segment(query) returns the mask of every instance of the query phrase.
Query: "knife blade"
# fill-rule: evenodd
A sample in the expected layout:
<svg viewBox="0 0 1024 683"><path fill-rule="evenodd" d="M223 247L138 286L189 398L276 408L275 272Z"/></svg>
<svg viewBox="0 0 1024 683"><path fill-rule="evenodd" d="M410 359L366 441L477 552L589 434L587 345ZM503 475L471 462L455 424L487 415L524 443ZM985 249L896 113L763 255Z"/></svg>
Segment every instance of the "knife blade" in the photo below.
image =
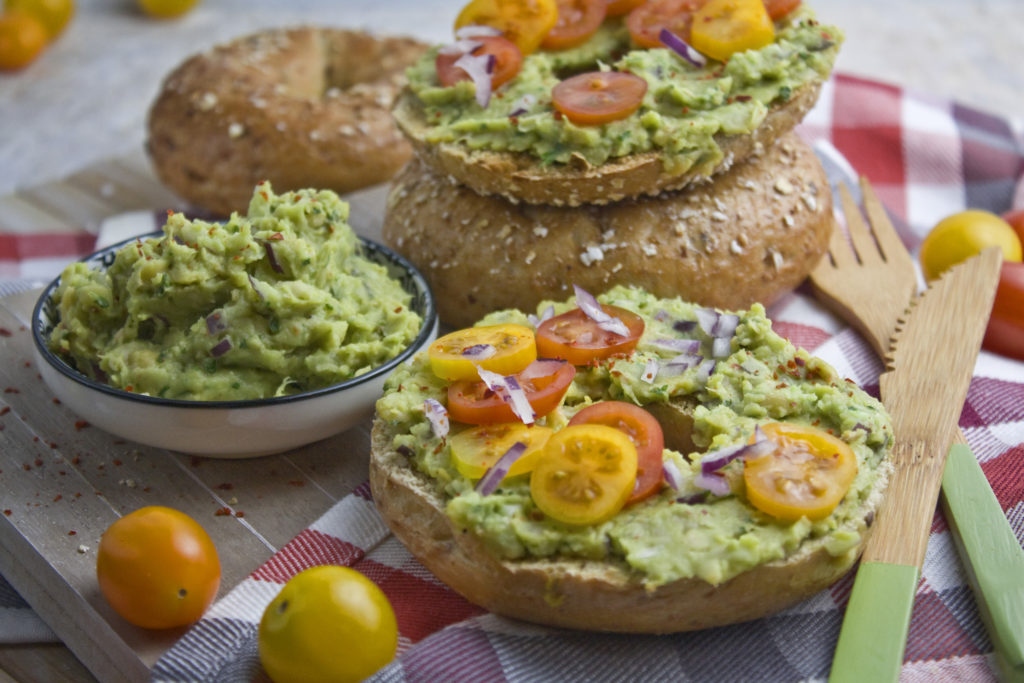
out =
<svg viewBox="0 0 1024 683"><path fill-rule="evenodd" d="M1001 251L993 247L952 268L908 306L904 321L897 327L887 360L888 371L880 377L881 398L891 416L896 439L893 449L895 470L865 546L843 622L830 675L832 683L860 681L897 681L904 653L911 611L936 505L946 457L952 443L994 297L1001 261Z"/></svg>

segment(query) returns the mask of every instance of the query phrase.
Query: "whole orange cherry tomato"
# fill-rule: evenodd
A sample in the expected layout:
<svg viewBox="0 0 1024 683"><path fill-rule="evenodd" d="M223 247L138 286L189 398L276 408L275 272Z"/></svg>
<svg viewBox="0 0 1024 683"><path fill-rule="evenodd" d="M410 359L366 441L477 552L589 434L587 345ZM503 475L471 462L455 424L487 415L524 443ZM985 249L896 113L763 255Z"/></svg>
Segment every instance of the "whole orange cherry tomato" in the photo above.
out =
<svg viewBox="0 0 1024 683"><path fill-rule="evenodd" d="M0 69L10 70L23 68L36 59L46 46L48 39L46 28L40 20L28 13L21 11L12 11L0 16Z"/></svg>
<svg viewBox="0 0 1024 683"><path fill-rule="evenodd" d="M606 0L558 0L558 18L555 25L544 38L541 45L545 50L561 50L576 46L584 42L598 30L606 15Z"/></svg>
<svg viewBox="0 0 1024 683"><path fill-rule="evenodd" d="M215 546L207 533L197 522L183 512L163 506L149 506L138 509L114 522L101 537L97 558L97 578L102 594L117 613L132 624L151 629L173 628L190 624L198 620L214 600L220 583L221 569Z"/></svg>

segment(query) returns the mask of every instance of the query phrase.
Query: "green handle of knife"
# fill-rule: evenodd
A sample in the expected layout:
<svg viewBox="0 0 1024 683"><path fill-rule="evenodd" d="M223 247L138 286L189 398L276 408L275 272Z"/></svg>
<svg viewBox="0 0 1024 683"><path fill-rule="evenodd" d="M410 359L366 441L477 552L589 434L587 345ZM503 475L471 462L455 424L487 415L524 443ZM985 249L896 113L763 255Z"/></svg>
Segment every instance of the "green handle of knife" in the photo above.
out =
<svg viewBox="0 0 1024 683"><path fill-rule="evenodd" d="M1024 681L1024 554L976 458L967 446L955 443L949 451L942 483L943 498L948 521L951 527L983 620L988 630L1004 680Z"/></svg>
<svg viewBox="0 0 1024 683"><path fill-rule="evenodd" d="M843 621L829 678L830 683L897 682L902 666L911 613L920 572L916 566L877 562L868 562L860 564Z"/></svg>

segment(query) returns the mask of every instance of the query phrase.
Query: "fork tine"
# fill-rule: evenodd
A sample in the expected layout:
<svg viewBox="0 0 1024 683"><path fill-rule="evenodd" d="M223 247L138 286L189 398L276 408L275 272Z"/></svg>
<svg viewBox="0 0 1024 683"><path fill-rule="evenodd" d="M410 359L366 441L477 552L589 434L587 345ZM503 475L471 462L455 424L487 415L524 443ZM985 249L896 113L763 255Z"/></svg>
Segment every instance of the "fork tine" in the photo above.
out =
<svg viewBox="0 0 1024 683"><path fill-rule="evenodd" d="M879 252L869 227L865 222L862 215L847 186L844 184L839 187L841 201L849 235L858 259L862 264L880 260L877 257Z"/></svg>
<svg viewBox="0 0 1024 683"><path fill-rule="evenodd" d="M885 209L865 176L861 176L860 184L865 211L872 228L880 250L886 261L893 262L904 262L905 267L912 268L912 262L908 252L898 235Z"/></svg>

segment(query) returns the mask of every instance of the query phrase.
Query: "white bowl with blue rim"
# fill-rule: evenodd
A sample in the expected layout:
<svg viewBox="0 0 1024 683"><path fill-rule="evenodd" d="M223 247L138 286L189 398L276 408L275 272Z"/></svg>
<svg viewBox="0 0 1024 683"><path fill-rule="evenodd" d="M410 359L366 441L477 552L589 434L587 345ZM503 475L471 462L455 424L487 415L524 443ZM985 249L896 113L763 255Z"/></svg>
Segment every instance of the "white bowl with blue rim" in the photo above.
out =
<svg viewBox="0 0 1024 683"><path fill-rule="evenodd" d="M89 378L47 347L48 337L59 321L59 312L51 296L60 283L59 277L46 287L33 310L32 328L37 365L45 383L62 403L91 424L120 437L147 445L206 457L235 458L267 455L292 449L341 433L372 415L376 400L382 395L384 381L393 370L437 338L438 321L434 299L426 280L410 262L389 248L361 237L363 255L371 261L383 265L412 297L410 306L424 321L415 339L395 357L366 373L331 386L280 397L231 401L201 401L169 399L127 392ZM92 268L103 269L112 265L115 252L134 238L106 247L83 259Z"/></svg>

